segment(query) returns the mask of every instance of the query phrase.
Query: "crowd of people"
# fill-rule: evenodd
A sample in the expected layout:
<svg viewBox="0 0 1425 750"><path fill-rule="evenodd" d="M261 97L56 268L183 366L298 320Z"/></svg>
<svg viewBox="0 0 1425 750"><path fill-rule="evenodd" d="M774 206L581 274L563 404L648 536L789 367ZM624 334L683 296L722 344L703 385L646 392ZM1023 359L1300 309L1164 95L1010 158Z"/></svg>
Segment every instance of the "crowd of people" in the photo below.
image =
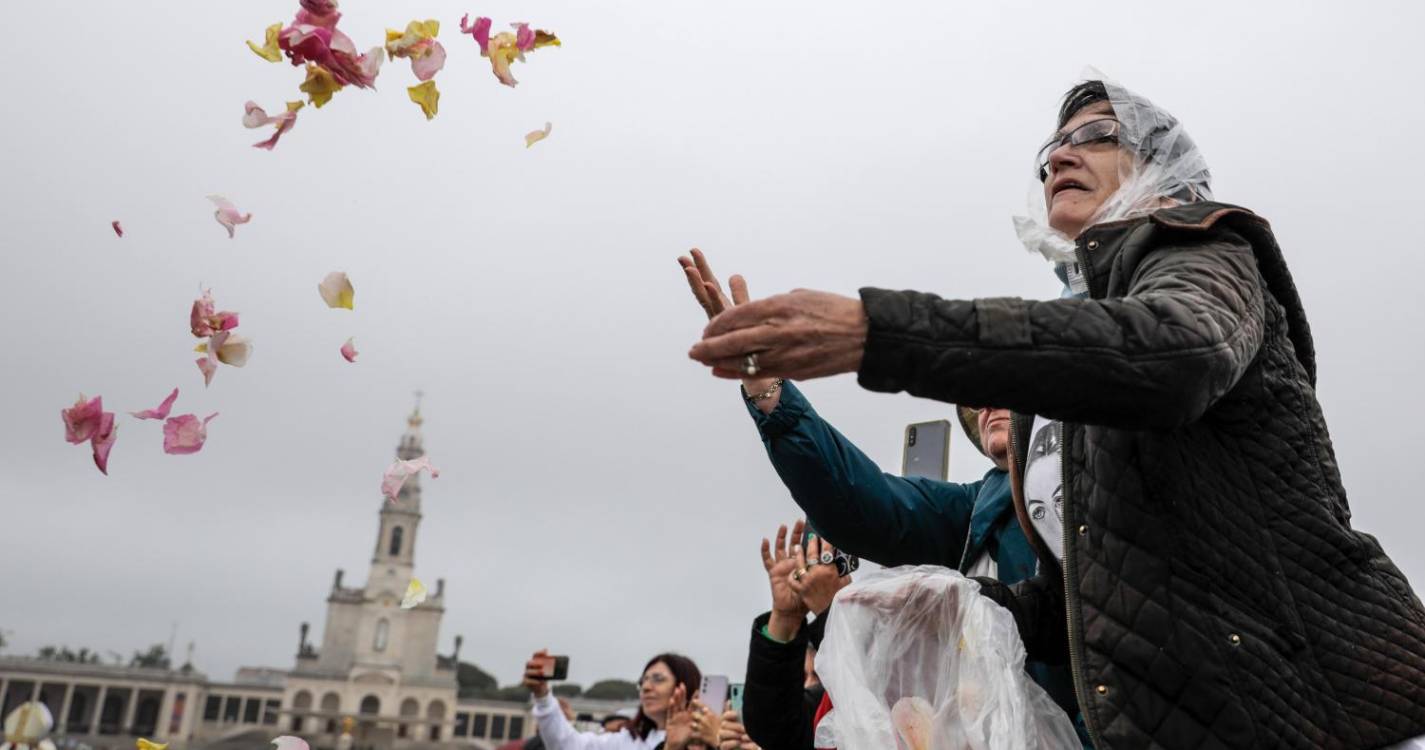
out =
<svg viewBox="0 0 1425 750"><path fill-rule="evenodd" d="M978 690L912 696L893 684L863 691L816 678L825 629L857 602L857 584L835 564L838 549L888 567L932 565L972 587L1019 636L1012 654L1030 688L1049 697L1065 732L1039 734L1041 747L1425 748L1425 607L1372 535L1355 530L1315 387L1317 363L1307 318L1268 222L1246 209L1213 201L1206 161L1174 116L1111 81L1090 79L1065 94L1055 131L1035 159L1044 203L1015 221L1022 242L1048 259L1064 290L1058 300L946 299L928 293L864 288L857 299L807 289L753 301L742 276L729 277L726 293L701 251L679 259L693 294L711 321L689 355L721 378L736 379L772 464L806 519L762 541L771 607L752 621L743 705L717 714L701 701L699 668L683 655L660 653L644 666L638 714L618 732L576 732L551 695L535 654L527 675L540 737L547 748L788 749L851 747L861 736L828 719L838 707L878 700L898 746L908 748L1002 747L991 733L950 743L946 729L969 700L981 711L1013 712L1015 705L986 708ZM855 372L861 387L943 401L993 465L981 479L960 483L886 473L817 413L795 381ZM980 635L965 627L954 648L973 650ZM903 637L891 627L868 638Z"/></svg>

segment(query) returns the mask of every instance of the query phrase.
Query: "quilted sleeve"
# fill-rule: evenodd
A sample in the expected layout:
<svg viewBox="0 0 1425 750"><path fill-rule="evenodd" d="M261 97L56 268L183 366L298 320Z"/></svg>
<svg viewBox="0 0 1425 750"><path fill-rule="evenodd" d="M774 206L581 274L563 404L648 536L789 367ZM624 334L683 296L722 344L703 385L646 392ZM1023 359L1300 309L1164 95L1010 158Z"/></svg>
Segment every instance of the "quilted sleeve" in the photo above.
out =
<svg viewBox="0 0 1425 750"><path fill-rule="evenodd" d="M1133 272L1127 295L1115 298L1030 301L1014 298L948 300L920 292L861 289L870 328L858 382L868 390L909 393L952 403L997 406L1066 421L1131 429L1170 429L1195 421L1238 381L1257 354L1264 336L1264 299L1252 245L1237 234L1222 229L1206 236L1176 232L1177 242L1148 252Z"/></svg>

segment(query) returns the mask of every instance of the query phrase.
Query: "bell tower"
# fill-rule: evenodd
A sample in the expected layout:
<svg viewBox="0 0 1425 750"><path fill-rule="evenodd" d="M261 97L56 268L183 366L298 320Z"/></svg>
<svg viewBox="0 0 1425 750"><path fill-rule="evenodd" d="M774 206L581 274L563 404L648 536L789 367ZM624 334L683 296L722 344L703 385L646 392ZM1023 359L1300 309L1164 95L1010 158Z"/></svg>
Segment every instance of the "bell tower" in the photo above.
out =
<svg viewBox="0 0 1425 750"><path fill-rule="evenodd" d="M395 501L382 500L379 528L372 559L372 574L368 578L368 588L379 583L383 589L389 587L391 582L398 581L400 590L404 590L406 582L411 578L414 567L414 551L420 519L421 489L419 473L407 478ZM407 421L408 425L397 446L396 457L402 460L410 460L424 455L421 427L423 422L420 410L420 392L417 392L417 403Z"/></svg>

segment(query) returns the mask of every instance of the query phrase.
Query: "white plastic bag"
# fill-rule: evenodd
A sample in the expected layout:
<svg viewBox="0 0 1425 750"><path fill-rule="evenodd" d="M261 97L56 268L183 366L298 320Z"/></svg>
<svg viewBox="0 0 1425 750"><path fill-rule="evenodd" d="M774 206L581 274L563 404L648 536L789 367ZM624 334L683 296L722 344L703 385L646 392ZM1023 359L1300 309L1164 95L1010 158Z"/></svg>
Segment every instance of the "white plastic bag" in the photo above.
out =
<svg viewBox="0 0 1425 750"><path fill-rule="evenodd" d="M906 566L871 572L836 595L815 665L834 707L818 729L817 746L851 750L1056 750L1081 747L1068 715L1024 672L1025 650L1010 612L979 594L978 584L947 568L932 566Z"/></svg>

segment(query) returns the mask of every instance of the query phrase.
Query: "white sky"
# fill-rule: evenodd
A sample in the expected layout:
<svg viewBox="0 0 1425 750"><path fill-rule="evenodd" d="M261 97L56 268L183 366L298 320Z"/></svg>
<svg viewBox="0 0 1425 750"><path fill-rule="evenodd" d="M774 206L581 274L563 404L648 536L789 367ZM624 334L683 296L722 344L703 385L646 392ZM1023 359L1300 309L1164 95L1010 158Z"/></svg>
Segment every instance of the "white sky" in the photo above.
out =
<svg viewBox="0 0 1425 750"><path fill-rule="evenodd" d="M683 650L711 672L742 675L751 618L768 607L758 541L797 513L769 466L733 386L713 379L684 355L703 325L673 258L701 245L720 271L746 273L755 295L807 286L851 294L861 285L932 290L948 296L1055 296L1050 268L1018 247L1008 216L1022 208L1034 150L1053 126L1058 97L1090 63L1177 114L1209 158L1219 199L1248 206L1271 220L1300 286L1319 346L1320 390L1358 526L1375 534L1416 585L1425 584L1420 488L1421 240L1425 67L1420 3L1093 3L561 2L345 1L342 27L364 48L413 18L438 17L449 53L439 117L428 124L402 90L415 82L404 60L383 70L379 92L347 90L321 111L308 108L272 154L249 147L267 134L239 125L245 99L275 110L297 94L300 70L256 59L242 44L296 9L294 0L88 2L8 4L0 15L9 25L0 212L0 535L0 622L17 654L51 643L130 652L155 642L196 640L198 667L225 680L239 664L291 666L300 621L320 632L333 569L364 581L380 502L378 486L418 387L426 389L426 448L444 474L426 485L417 574L448 579L442 650L463 633L466 656L511 683L529 651L545 646L571 655L574 681L633 676L653 652ZM220 411L201 454L164 456L159 425L123 418L108 478L95 471L86 448L65 444L58 412L83 391L120 412L153 406L175 385L183 389L175 413ZM804 387L821 413L893 471L904 423L949 416L941 403L864 392L845 376ZM201 283L241 319L257 350L245 370L223 367L206 391L194 366L186 312ZM554 29L566 42L515 67L519 89L500 87L456 23L466 10ZM313 288L332 269L349 271L357 290L355 312L327 310ZM230 242L203 196L220 191L256 217ZM952 473L975 480L988 464L957 434ZM526 151L521 136L551 120L552 137ZM363 354L352 366L336 353L349 335Z"/></svg>

